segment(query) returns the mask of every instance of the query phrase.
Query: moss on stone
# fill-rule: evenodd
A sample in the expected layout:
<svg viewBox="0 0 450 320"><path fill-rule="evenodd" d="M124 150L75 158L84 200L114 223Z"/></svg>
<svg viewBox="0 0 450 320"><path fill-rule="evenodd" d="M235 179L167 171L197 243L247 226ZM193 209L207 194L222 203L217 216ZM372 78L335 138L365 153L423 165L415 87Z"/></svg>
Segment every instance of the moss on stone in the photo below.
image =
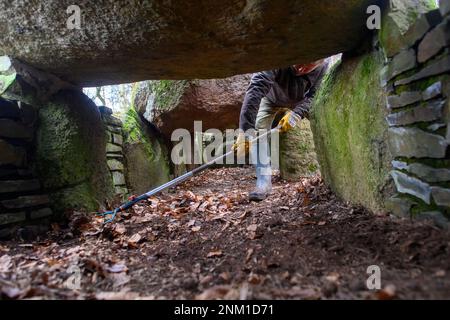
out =
<svg viewBox="0 0 450 320"><path fill-rule="evenodd" d="M414 24L420 14L427 12L436 8L436 3L431 0L395 0L390 2L391 6L386 11L383 17L381 29L379 35L380 42L387 56L391 57L400 51L400 50L408 45L405 35L406 31Z"/></svg>
<svg viewBox="0 0 450 320"><path fill-rule="evenodd" d="M185 90L189 83L189 80L157 80L153 81L149 81L148 84L150 87L150 92L154 95L155 101L155 108L159 110L169 110L177 105Z"/></svg>
<svg viewBox="0 0 450 320"><path fill-rule="evenodd" d="M342 62L342 65L336 67L325 77L324 82L317 95L312 110L312 127L314 135L314 140L322 174L325 180L335 192L345 199L365 206L374 211L382 211L384 207L384 191L388 178L391 158L387 151L387 126L384 118L386 114L385 99L385 94L379 83L379 76L383 63L382 53L374 52Z"/></svg>
<svg viewBox="0 0 450 320"><path fill-rule="evenodd" d="M40 109L40 126L37 137L39 146L37 155L40 172L46 177L44 186L47 188L60 188L66 185L73 185L87 180L91 173L87 164L89 153L88 147L81 135L78 126L68 115L70 112L66 107L54 103L50 103L44 108Z"/></svg>
<svg viewBox="0 0 450 320"><path fill-rule="evenodd" d="M280 171L282 179L293 180L300 178L298 177L308 176L317 172L318 166L310 124L308 120L301 121L300 127L295 128L284 134L280 134Z"/></svg>
<svg viewBox="0 0 450 320"><path fill-rule="evenodd" d="M39 125L36 135L36 170L45 189L51 194L53 207L58 214L68 209L81 208L93 210L101 203L112 196L113 192L112 185L106 163L105 149L106 145L104 127L97 108L86 96L79 92L71 91L62 91L39 110Z"/></svg>
<svg viewBox="0 0 450 320"><path fill-rule="evenodd" d="M143 120L140 117L132 105L125 115L124 125L123 127L125 138L125 142L124 146L127 165L127 179L129 184L129 188L135 193L142 193L153 187L158 186L169 180L170 172L168 153L162 142Z"/></svg>
<svg viewBox="0 0 450 320"><path fill-rule="evenodd" d="M82 183L82 184L56 191L51 194L50 197L52 203L52 207L60 209L58 210L71 209L92 211L96 211L98 208L98 203L93 195L94 195L94 191L92 187L89 183Z"/></svg>

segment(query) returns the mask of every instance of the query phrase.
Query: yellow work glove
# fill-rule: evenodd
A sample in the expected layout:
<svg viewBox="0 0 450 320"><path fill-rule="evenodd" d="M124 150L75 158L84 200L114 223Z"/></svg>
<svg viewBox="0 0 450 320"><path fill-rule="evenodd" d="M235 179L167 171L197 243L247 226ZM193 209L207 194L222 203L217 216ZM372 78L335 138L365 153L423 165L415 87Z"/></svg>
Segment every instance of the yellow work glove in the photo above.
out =
<svg viewBox="0 0 450 320"><path fill-rule="evenodd" d="M300 123L301 119L299 115L292 111L288 111L285 115L280 121L278 125L280 128L280 133L284 133L288 131L296 126Z"/></svg>
<svg viewBox="0 0 450 320"><path fill-rule="evenodd" d="M233 144L232 149L233 150L237 151L237 155L238 157L242 157L249 153L251 143L249 139L248 140L244 133L239 133L238 137L235 143Z"/></svg>

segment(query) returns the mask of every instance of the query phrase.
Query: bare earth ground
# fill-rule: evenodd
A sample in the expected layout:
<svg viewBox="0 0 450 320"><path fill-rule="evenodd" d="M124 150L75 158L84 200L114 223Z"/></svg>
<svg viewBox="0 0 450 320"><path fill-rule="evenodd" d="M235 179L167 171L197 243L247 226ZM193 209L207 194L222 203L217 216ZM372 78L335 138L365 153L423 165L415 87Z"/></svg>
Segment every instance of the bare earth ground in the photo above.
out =
<svg viewBox="0 0 450 320"><path fill-rule="evenodd" d="M213 169L191 180L171 192L153 199L152 203L144 203L119 216L115 222L104 227L101 219L90 214L74 213L68 226L53 224L51 232L32 241L0 242L0 292L3 299L270 299L431 299L450 299L450 234L428 224L408 221L400 221L384 216L375 216L360 208L354 208L340 201L324 186L319 177L307 178L295 183L286 183L275 176L274 193L269 199L260 203L248 203L247 196L255 181L252 168ZM371 265L378 265L381 269L382 290L372 292L366 288L367 268ZM76 287L78 270L81 277L80 289L68 289Z"/></svg>

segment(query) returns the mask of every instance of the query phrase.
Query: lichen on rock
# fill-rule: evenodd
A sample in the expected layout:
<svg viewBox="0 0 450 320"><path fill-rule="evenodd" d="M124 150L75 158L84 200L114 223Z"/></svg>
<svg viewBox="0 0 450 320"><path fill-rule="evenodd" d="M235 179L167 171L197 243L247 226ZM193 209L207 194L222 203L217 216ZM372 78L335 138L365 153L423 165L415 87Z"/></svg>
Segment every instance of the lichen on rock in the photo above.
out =
<svg viewBox="0 0 450 320"><path fill-rule="evenodd" d="M387 187L388 175L390 168L391 157L387 150L387 125L385 121L386 109L385 104L386 98L383 90L380 86L379 75L383 62L382 54L378 52L371 52L364 55L343 60L341 64L334 67L325 78L324 82L317 95L312 110L312 126L315 144L321 171L325 180L339 196L351 202L361 204L376 212L382 211L384 207L384 191Z"/></svg>
<svg viewBox="0 0 450 320"><path fill-rule="evenodd" d="M158 186L169 180L170 169L167 150L164 144L154 131L150 128L150 124L141 119L132 105L125 116L123 129L125 137L124 147L127 171L126 169L128 186L131 191L135 193L143 193L154 187Z"/></svg>
<svg viewBox="0 0 450 320"><path fill-rule="evenodd" d="M36 137L36 168L44 188L50 192L52 201L57 212L69 209L82 208L90 210L95 210L101 202L112 195L112 186L106 166L105 149L106 142L103 125L97 108L94 103L80 92L70 91L61 91L39 110L39 119L40 123Z"/></svg>

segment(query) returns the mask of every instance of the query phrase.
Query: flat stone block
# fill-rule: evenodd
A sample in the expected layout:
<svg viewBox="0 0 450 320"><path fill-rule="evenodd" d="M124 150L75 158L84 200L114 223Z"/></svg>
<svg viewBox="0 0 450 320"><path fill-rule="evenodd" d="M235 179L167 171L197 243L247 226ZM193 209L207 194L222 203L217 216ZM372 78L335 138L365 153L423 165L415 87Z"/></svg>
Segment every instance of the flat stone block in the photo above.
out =
<svg viewBox="0 0 450 320"><path fill-rule="evenodd" d="M443 182L450 181L450 169L442 168L435 168L419 163L412 163L407 166L407 171L417 176L423 180L430 183L437 182Z"/></svg>
<svg viewBox="0 0 450 320"><path fill-rule="evenodd" d="M123 171L124 169L124 167L123 163L115 159L109 159L111 160L107 160L107 164L109 169L112 171Z"/></svg>
<svg viewBox="0 0 450 320"><path fill-rule="evenodd" d="M116 186L126 185L124 174L118 171L113 171L112 174L113 180L113 184Z"/></svg>
<svg viewBox="0 0 450 320"><path fill-rule="evenodd" d="M408 218L412 215L410 213L412 206L416 203L409 199L405 199L394 196L390 198L385 201L385 206L388 211L399 217Z"/></svg>
<svg viewBox="0 0 450 320"><path fill-rule="evenodd" d="M6 208L9 209L17 209L31 207L40 205L44 205L49 203L49 199L47 195L34 195L30 196L21 196L17 198L9 200L5 200L0 203Z"/></svg>
<svg viewBox="0 0 450 320"><path fill-rule="evenodd" d="M402 107L421 101L423 95L419 92L404 92L399 95L389 96L387 98L387 104L388 108L393 109Z"/></svg>
<svg viewBox="0 0 450 320"><path fill-rule="evenodd" d="M122 149L123 150L121 146L118 146L111 143L107 143L106 150L107 153L122 153Z"/></svg>
<svg viewBox="0 0 450 320"><path fill-rule="evenodd" d="M110 115L104 114L102 114L102 118L105 123L111 126L118 127L122 127L122 122L121 120Z"/></svg>
<svg viewBox="0 0 450 320"><path fill-rule="evenodd" d="M414 216L418 220L430 220L437 226L443 229L448 229L450 221L440 212L438 211L425 211L427 212L422 212Z"/></svg>
<svg viewBox="0 0 450 320"><path fill-rule="evenodd" d="M449 21L445 20L445 21L437 26L429 32L428 32L420 43L418 47L418 54L417 56L418 62L422 63L425 62L440 52L442 49L450 44L450 26Z"/></svg>
<svg viewBox="0 0 450 320"><path fill-rule="evenodd" d="M439 81L430 86L423 92L422 97L424 101L429 100L439 96L442 95L442 83L443 82Z"/></svg>
<svg viewBox="0 0 450 320"><path fill-rule="evenodd" d="M122 133L122 129L119 127L107 126L107 130L113 133L123 134Z"/></svg>
<svg viewBox="0 0 450 320"><path fill-rule="evenodd" d="M422 200L428 204L432 203L431 202L430 198L431 196L431 190L429 185L416 178L409 176L406 174L399 171L394 170L390 173L393 178L398 192L412 195Z"/></svg>
<svg viewBox="0 0 450 320"><path fill-rule="evenodd" d="M128 194L129 190L125 187L116 186L115 189L115 194L119 195L123 195Z"/></svg>
<svg viewBox="0 0 450 320"><path fill-rule="evenodd" d="M107 153L107 158L110 159L122 159L123 157L123 155L122 154L112 153Z"/></svg>
<svg viewBox="0 0 450 320"><path fill-rule="evenodd" d="M396 81L395 84L397 86L408 84L415 81L421 80L421 79L437 75L450 71L450 57L447 56L439 60L424 68L413 76Z"/></svg>
<svg viewBox="0 0 450 320"><path fill-rule="evenodd" d="M406 43L408 47L414 46L417 42L423 38L425 34L435 26L442 22L442 17L438 9L427 12L419 16L415 23L411 27L406 33L404 37L405 37Z"/></svg>
<svg viewBox="0 0 450 320"><path fill-rule="evenodd" d="M22 167L25 165L26 159L26 153L24 149L17 147L11 145L5 141L4 140L0 139L0 165L13 165L17 167Z"/></svg>
<svg viewBox="0 0 450 320"><path fill-rule="evenodd" d="M30 219L35 220L33 219L38 219L48 217L53 215L53 213L51 209L49 208L46 208L42 209L30 212Z"/></svg>
<svg viewBox="0 0 450 320"><path fill-rule="evenodd" d="M441 118L442 114L443 107L445 103L444 101L437 101L425 106L420 106L404 111L397 112L389 114L386 118L389 126L399 126L411 124L419 122L427 122L437 120Z"/></svg>
<svg viewBox="0 0 450 320"><path fill-rule="evenodd" d="M23 139L30 140L33 138L33 130L30 128L10 119L0 119L0 137L7 138Z"/></svg>
<svg viewBox="0 0 450 320"><path fill-rule="evenodd" d="M396 128L389 128L388 133L388 143L390 151L394 157L403 156L403 157L430 158L444 158L445 156L448 143L442 136L426 132L417 128L407 128L400 127Z"/></svg>
<svg viewBox="0 0 450 320"><path fill-rule="evenodd" d="M24 212L18 212L14 213L1 213L0 216L0 225L4 225L14 223L22 222L26 220L26 213Z"/></svg>
<svg viewBox="0 0 450 320"><path fill-rule="evenodd" d="M122 146L123 144L123 139L122 135L116 134L112 134L112 139L114 144Z"/></svg>
<svg viewBox="0 0 450 320"><path fill-rule="evenodd" d="M409 49L408 50L404 50L395 56L394 57L390 64L390 73L388 77L389 80L395 77L396 76L401 74L416 67L417 65L415 49Z"/></svg>
<svg viewBox="0 0 450 320"><path fill-rule="evenodd" d="M28 191L40 190L40 183L39 181L34 179L35 180L14 180L0 181L0 193L25 192Z"/></svg>
<svg viewBox="0 0 450 320"><path fill-rule="evenodd" d="M431 187L431 191L433 198L437 205L441 206L450 207L450 189L438 187Z"/></svg>

